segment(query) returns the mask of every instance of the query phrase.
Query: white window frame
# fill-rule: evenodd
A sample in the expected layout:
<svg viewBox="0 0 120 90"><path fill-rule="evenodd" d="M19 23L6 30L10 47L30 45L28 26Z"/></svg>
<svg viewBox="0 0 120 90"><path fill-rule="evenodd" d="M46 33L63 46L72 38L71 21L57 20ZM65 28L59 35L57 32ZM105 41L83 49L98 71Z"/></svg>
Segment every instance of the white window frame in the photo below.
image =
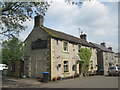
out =
<svg viewBox="0 0 120 90"><path fill-rule="evenodd" d="M63 52L68 52L69 48L68 45L70 44L66 41L63 41ZM65 45L66 42L66 47ZM65 50L65 48L66 48L66 49Z"/></svg>
<svg viewBox="0 0 120 90"><path fill-rule="evenodd" d="M63 60L63 70L64 74L65 72L69 72L69 61L67 60ZM66 62L66 63L65 64L65 62Z"/></svg>

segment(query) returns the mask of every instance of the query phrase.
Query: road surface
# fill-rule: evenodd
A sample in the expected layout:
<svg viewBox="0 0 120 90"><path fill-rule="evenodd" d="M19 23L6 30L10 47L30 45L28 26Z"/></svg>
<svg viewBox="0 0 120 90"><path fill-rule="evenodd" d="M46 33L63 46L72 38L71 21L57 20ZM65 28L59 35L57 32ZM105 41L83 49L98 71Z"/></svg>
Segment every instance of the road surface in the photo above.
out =
<svg viewBox="0 0 120 90"><path fill-rule="evenodd" d="M45 83L40 82L36 80L30 79L18 79L7 77L8 78L4 77L3 78L3 83L2 87L7 88L17 88L15 87L20 88L118 88L118 77L112 76L114 77L104 76L93 76L89 77L81 77L73 79L62 80L60 81L56 81Z"/></svg>

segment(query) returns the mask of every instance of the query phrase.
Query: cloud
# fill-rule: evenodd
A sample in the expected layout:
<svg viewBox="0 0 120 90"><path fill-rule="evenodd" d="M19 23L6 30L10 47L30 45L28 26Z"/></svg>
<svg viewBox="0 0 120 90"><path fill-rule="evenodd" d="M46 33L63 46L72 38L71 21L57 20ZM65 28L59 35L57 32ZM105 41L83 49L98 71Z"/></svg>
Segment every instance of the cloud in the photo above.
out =
<svg viewBox="0 0 120 90"><path fill-rule="evenodd" d="M99 0L99 2L119 2L119 0Z"/></svg>
<svg viewBox="0 0 120 90"><path fill-rule="evenodd" d="M106 46L108 47L112 47L114 51L117 51L118 53L118 48L120 45L120 44L111 42L106 42Z"/></svg>
<svg viewBox="0 0 120 90"><path fill-rule="evenodd" d="M51 28L70 34L79 37L79 33L78 28L81 28L82 31L87 34L88 41L93 41L97 43L102 43L100 42L107 41L115 43L113 44L117 43L118 39L117 40L118 34L118 20L117 15L118 13L116 9L118 8L117 3L108 3L110 2L103 3L96 1L98 0L94 0L90 2L87 2L89 1L84 2L82 6L73 5L69 5L62 0L52 0L53 2L49 8L46 14L45 19L44 25L50 28ZM25 24L28 25L28 32L26 32L22 34L22 38L24 38L32 29L34 25L33 24L34 21L32 19L32 22L29 22Z"/></svg>
<svg viewBox="0 0 120 90"><path fill-rule="evenodd" d="M92 33L96 36L105 36L106 34L106 32L102 30L97 30Z"/></svg>
<svg viewBox="0 0 120 90"><path fill-rule="evenodd" d="M73 35L79 37L78 31L78 27L79 28L88 35L88 40L90 41L94 41L98 43L101 43L103 41L110 41L116 43L117 41L118 24L117 21L117 9L116 11L117 6L114 6L118 3L103 3L99 2L96 0L89 2L88 1L84 2L82 6L70 5L65 5L67 4L63 1L65 0L61 0L58 2L53 2L53 3L49 9L47 15L46 14L46 19L45 23L48 27L58 29L62 31ZM111 12L115 11L114 12L114 13Z"/></svg>

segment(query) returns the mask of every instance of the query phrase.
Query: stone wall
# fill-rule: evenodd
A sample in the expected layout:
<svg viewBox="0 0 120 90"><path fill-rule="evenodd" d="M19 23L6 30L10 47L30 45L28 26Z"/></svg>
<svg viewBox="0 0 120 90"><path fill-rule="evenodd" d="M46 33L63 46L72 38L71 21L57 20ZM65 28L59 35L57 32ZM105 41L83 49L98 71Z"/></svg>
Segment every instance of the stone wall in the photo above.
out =
<svg viewBox="0 0 120 90"><path fill-rule="evenodd" d="M98 68L99 72L100 70L104 70L103 73L105 75L107 75L107 71L109 66L114 66L115 59L114 54L115 53L108 52L98 51L98 55L97 53L98 59L98 66L99 64ZM112 63L112 65L109 64Z"/></svg>
<svg viewBox="0 0 120 90"><path fill-rule="evenodd" d="M97 73L96 72L98 68L97 57L97 50L94 48L90 48L91 52L91 57L90 62L89 71L93 73L93 72Z"/></svg>
<svg viewBox="0 0 120 90"><path fill-rule="evenodd" d="M107 75L107 71L110 65L111 66L116 66L114 65L115 63L114 62L115 58L114 57L114 53L108 52L103 52L103 59L104 65L103 63L104 67L104 75Z"/></svg>
<svg viewBox="0 0 120 90"><path fill-rule="evenodd" d="M49 71L50 67L50 40L49 36L45 31L38 27L34 28L34 29L26 40L25 43L24 49L24 53L25 65L24 64L25 75L29 77L35 77L42 78L42 73L40 72L51 72ZM32 50L31 47L31 43L39 39L46 40L47 40L47 47L46 49L42 49Z"/></svg>
<svg viewBox="0 0 120 90"><path fill-rule="evenodd" d="M59 40L52 38L51 41L51 79L55 77L59 77L59 76L61 77L73 75L76 73L80 74L79 73L79 64L77 64L77 70L75 71L72 70L73 65L75 65L78 59L79 61L80 59L78 55L78 45L80 44L76 44L68 42L69 43L68 46L68 52L64 52L63 49L63 44L64 40ZM96 71L97 69L97 65L96 67L97 63L97 52L95 48L91 48L92 55L91 59L93 67L93 69L89 69L89 71ZM64 60L68 60L69 62L69 72L67 72L67 73L63 71L64 67L63 69L63 62ZM90 50L90 47L82 46L81 44L81 48L89 48ZM59 64L60 65L62 65L58 68L57 68Z"/></svg>
<svg viewBox="0 0 120 90"><path fill-rule="evenodd" d="M68 49L69 47L68 52L64 52L63 49L63 40L57 40L53 38L51 40L51 78L58 77L60 76L61 77L73 75L75 74L75 71L72 70L72 66L76 64L76 62L79 58L76 59L76 57L80 57L76 54L78 54L78 45L77 45L70 43L68 45ZM65 73L63 69L63 61L66 60L69 62L69 72L67 72ZM79 65L77 63L77 73L79 73L79 69L78 71L79 68ZM58 65L60 65L60 66L58 69Z"/></svg>

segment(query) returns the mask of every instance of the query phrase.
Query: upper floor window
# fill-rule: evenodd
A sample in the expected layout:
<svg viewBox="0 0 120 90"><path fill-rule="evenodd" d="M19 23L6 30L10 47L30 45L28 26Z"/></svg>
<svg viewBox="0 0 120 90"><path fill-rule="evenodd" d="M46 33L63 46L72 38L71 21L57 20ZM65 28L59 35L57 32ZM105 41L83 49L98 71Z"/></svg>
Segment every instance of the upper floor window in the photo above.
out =
<svg viewBox="0 0 120 90"><path fill-rule="evenodd" d="M78 52L82 51L81 50L81 45L78 45Z"/></svg>
<svg viewBox="0 0 120 90"><path fill-rule="evenodd" d="M64 51L68 51L68 43L69 42L65 41L63 43L63 49Z"/></svg>

